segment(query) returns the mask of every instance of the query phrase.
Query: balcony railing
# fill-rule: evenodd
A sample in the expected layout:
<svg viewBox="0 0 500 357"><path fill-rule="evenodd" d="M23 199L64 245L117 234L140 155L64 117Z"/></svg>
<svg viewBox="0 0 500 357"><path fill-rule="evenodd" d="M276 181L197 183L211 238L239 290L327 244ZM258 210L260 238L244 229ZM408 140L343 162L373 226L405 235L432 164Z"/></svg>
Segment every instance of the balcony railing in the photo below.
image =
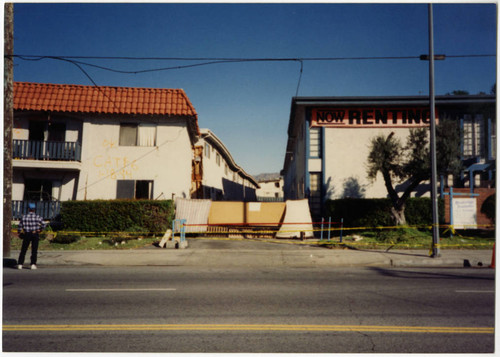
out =
<svg viewBox="0 0 500 357"><path fill-rule="evenodd" d="M61 201L22 201L12 200L12 212L13 220L19 220L23 215L28 213L28 203L35 203L36 207L35 212L45 220L50 220L59 214L61 207Z"/></svg>
<svg viewBox="0 0 500 357"><path fill-rule="evenodd" d="M45 141L14 140L13 140L13 159L20 159L44 160L65 161L81 161L81 146L79 142L67 142Z"/></svg>

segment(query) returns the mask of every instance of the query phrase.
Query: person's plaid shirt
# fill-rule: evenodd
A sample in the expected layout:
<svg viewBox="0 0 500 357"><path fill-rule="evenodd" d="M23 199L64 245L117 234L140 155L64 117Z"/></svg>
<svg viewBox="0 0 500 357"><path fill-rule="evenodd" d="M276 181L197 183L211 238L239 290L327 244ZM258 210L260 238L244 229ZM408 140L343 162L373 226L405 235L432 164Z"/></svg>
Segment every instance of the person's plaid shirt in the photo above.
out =
<svg viewBox="0 0 500 357"><path fill-rule="evenodd" d="M18 227L18 231L19 233L22 229L26 232L35 232L39 230L42 230L45 226L44 221L43 223L43 218L33 212L29 212L28 214L23 216L20 221L20 223Z"/></svg>

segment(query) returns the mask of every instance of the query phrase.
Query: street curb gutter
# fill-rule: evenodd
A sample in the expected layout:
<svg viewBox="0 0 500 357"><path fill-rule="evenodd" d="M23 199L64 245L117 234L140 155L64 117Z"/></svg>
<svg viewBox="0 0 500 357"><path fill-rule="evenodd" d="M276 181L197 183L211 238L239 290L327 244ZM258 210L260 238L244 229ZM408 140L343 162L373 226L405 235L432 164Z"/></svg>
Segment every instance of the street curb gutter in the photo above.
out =
<svg viewBox="0 0 500 357"><path fill-rule="evenodd" d="M219 249L189 249L177 250L155 249L84 251L39 251L38 263L39 267L48 266L150 266L168 267L173 266L254 268L275 267L309 267L313 268L334 267L378 267L411 268L488 268L491 257L491 252L473 250L447 251L443 253L444 257L430 258L425 251L406 251L394 252L372 251L332 250L313 249L287 250L275 249L269 250L247 249L241 250ZM16 258L4 258L4 267L16 267ZM11 256L16 257L19 252L13 251Z"/></svg>

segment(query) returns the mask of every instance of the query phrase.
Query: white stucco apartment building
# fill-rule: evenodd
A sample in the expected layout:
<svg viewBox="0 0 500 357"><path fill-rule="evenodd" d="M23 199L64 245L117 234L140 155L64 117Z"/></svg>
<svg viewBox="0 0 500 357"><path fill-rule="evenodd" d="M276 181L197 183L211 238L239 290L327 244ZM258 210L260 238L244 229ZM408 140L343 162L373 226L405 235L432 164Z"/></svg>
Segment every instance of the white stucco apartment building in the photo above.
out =
<svg viewBox="0 0 500 357"><path fill-rule="evenodd" d="M371 139L380 134L386 136L392 133L405 144L410 128L429 127L429 97L417 96L413 97L293 97L288 132L288 139L283 169L285 198L290 199L308 198L312 212L317 215L321 213L325 200L350 197L365 198L382 198L387 196L387 191L380 173L376 180L370 181L367 177L367 162ZM463 175L454 182L457 187L487 187L494 186L496 147L496 97L489 95L476 96L436 96L436 117L454 120L460 125L462 133L462 158L464 165ZM429 195L429 185L425 183L416 189L415 195ZM448 186L446 180L442 186Z"/></svg>
<svg viewBox="0 0 500 357"><path fill-rule="evenodd" d="M202 198L215 200L238 201L256 201L256 190L259 186L256 180L242 168L237 164L227 148L223 143L213 132L208 129L200 129L201 135L196 145L197 151L197 156L195 160L201 168L200 174L198 178L199 183L198 198Z"/></svg>
<svg viewBox="0 0 500 357"><path fill-rule="evenodd" d="M235 163L228 150L216 136L206 128L201 133L198 124L198 115L183 89L170 89L93 86L16 82L14 86L13 167L12 199L14 219L27 210L27 202L37 202L37 211L48 218L54 215L54 203L70 200L119 199L153 199L198 198L204 192L206 198L217 199L250 200L255 198L255 190L258 186L254 179Z"/></svg>
<svg viewBox="0 0 500 357"><path fill-rule="evenodd" d="M258 179L259 189L257 190L257 194L258 200L263 201L278 201L283 200L284 196L283 192L284 178L278 174L263 174L267 177Z"/></svg>
<svg viewBox="0 0 500 357"><path fill-rule="evenodd" d="M163 89L87 86L15 82L14 88L13 173L13 202L32 201L55 201L130 198L167 199L174 197L190 198L192 187L191 172L192 168L193 150L199 131L196 111L182 89Z"/></svg>

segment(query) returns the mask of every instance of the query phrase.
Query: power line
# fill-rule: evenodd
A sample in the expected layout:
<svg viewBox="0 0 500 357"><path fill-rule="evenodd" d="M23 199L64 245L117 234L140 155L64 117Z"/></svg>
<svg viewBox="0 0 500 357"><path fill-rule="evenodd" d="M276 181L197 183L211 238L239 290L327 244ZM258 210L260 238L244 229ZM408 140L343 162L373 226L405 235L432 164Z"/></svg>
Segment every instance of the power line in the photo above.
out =
<svg viewBox="0 0 500 357"><path fill-rule="evenodd" d="M92 83L115 106L117 105L106 95L83 67L85 66L116 73L125 74L139 74L190 68L209 65L231 63L268 62L300 62L300 72L296 92L296 97L298 94L302 78L304 61L338 61L379 60L412 60L416 59L421 60L422 55L416 56L369 56L347 57L299 57L295 58L291 57L275 58L269 57L263 58L223 57L145 57L123 56L50 56L44 55L18 54L8 55L8 54L3 57L10 59L16 58L27 61L41 61L46 59L66 62L75 65ZM199 63L165 67L134 70L122 70L114 68L81 61L82 59L91 60L161 61L203 61ZM457 55L447 55L448 58L469 58L496 57L496 54L461 54Z"/></svg>
<svg viewBox="0 0 500 357"><path fill-rule="evenodd" d="M115 108L115 109L119 109L115 102L108 96L94 80L87 71L84 70L81 65L87 65L87 64L77 61L75 61L60 57L46 57L56 60L58 60L70 63L76 66L92 83L99 91L105 97L112 103ZM11 57L14 57L29 61L37 61L42 59L44 58L35 59L37 58L25 58L18 56L15 55Z"/></svg>
<svg viewBox="0 0 500 357"><path fill-rule="evenodd" d="M360 60L396 60L421 59L421 56L376 56L354 57L309 57L287 58L237 58L215 57L127 57L105 56L57 56L23 55L6 55L5 58L16 58L27 61L39 61L47 59L69 62L76 66L90 79L93 84L97 86L96 84L82 66L86 66L116 73L127 74L139 74L163 71L184 69L208 65L230 63L267 62L301 62L299 84L299 86L302 75L304 61L337 61ZM81 61L77 61L77 59L112 60L161 61L204 61L200 63L136 70L121 70L114 68ZM447 58L467 58L490 57L497 56L493 54L464 54L462 55L448 55Z"/></svg>
<svg viewBox="0 0 500 357"><path fill-rule="evenodd" d="M296 91L296 95L294 96L298 96L299 89L301 82L301 80L303 72L303 61L300 61L301 66L300 67L300 73L299 77Z"/></svg>
<svg viewBox="0 0 500 357"><path fill-rule="evenodd" d="M5 57L16 58L27 61L39 61L47 59L65 61L73 64L81 69L88 78L93 82L89 75L80 66L86 66L116 73L127 74L141 74L161 71L176 70L216 64L232 63L265 62L301 62L301 74L303 67L303 62L308 61L337 61L360 60L396 60L421 59L420 56L386 56L346 57L326 57L270 58L245 58L189 57L125 57L103 56L51 56L29 55L6 55ZM112 60L161 61L205 61L200 63L136 70L121 70L114 68L75 60L78 59ZM497 55L483 54L469 55L465 54L463 55L448 55L447 58L466 58L493 57Z"/></svg>
<svg viewBox="0 0 500 357"><path fill-rule="evenodd" d="M421 55L415 56L368 56L346 57L279 57L275 58L271 57L258 58L230 57L146 57L124 56L58 56L36 55L28 55L16 54L12 57L38 58L83 59L112 60L130 60L147 61L151 60L158 61L158 60L167 61L173 60L180 61L223 61L238 62L261 61L324 61L347 60L377 60L406 59L419 59ZM495 54L460 54L458 55L446 55L446 57L451 58L482 57L495 57Z"/></svg>

